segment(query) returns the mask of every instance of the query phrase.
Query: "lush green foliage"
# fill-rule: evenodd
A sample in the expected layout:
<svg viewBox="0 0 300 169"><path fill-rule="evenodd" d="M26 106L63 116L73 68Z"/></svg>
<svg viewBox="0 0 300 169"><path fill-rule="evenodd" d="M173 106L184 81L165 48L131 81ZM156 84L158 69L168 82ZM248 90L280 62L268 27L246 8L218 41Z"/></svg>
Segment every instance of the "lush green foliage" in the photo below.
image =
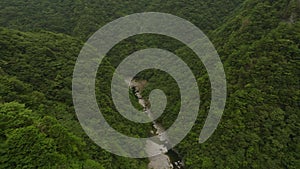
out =
<svg viewBox="0 0 300 169"><path fill-rule="evenodd" d="M192 168L196 168L200 163L203 168L297 168L300 166L299 155L299 64L298 60L300 55L300 30L299 13L300 5L298 2L296 10L293 6L297 1L267 1L263 2L254 0L245 2L241 9L225 24L212 33L213 42L222 58L224 64L227 77L228 87L228 96L227 105L221 123L213 137L207 142L199 146L194 144L190 146L190 140L197 139L192 134L181 144L178 147L187 154L186 163ZM198 127L193 131L201 131ZM295 16L293 20L290 20L291 16Z"/></svg>
<svg viewBox="0 0 300 169"><path fill-rule="evenodd" d="M98 167L99 165L95 160L102 163L107 168L119 168L119 166L126 166L129 168L136 168L146 165L145 160L138 161L126 158L116 157L102 150L88 139L82 130L77 120L72 106L71 93L71 83L72 73L76 58L81 47L82 43L76 39L60 34L55 34L47 32L33 33L27 33L1 28L0 32L1 40L1 72L1 85L0 94L1 92L0 102L4 104L14 101L24 104L28 108L40 115L40 118L47 117L51 117L57 119L62 126L57 128L57 132L64 132L82 138L80 142L81 149L77 148L82 154L78 154L75 158L83 158L77 161L67 149L61 149L62 161L55 162L54 158L52 162L47 155L40 163L31 163L34 159L39 157L33 152L33 157L27 163L17 164L18 159L12 160L15 162L7 165L13 168L18 165L33 168L40 166L59 168L66 168L70 167L77 168L87 165ZM115 128L126 129L128 134L134 131L141 133L146 133L133 126L131 128L122 123L117 123ZM9 152L4 149L2 152L10 157L14 157L18 151ZM6 144L8 137L7 133L3 131L3 138L2 143ZM113 115L108 121L114 122L116 118ZM39 130L35 130L36 135L44 134ZM67 141L60 146L71 145ZM107 72L113 67L109 66L105 68ZM2 124L6 129L9 122ZM73 142L70 138L69 142L75 144L76 138ZM12 123L12 128L17 126L17 124ZM60 136L68 140L64 135ZM112 161L118 161L118 163L112 163ZM56 153L56 148L52 151ZM28 145L26 149L31 148ZM3 119L4 123L7 118ZM24 141L28 140L23 137ZM57 141L59 137L54 139ZM62 166L59 164L67 164ZM21 114L23 109L20 109ZM38 118L36 123L39 123Z"/></svg>
<svg viewBox="0 0 300 169"><path fill-rule="evenodd" d="M168 1L153 0L149 1L145 0L133 0L129 1L117 0L66 0L62 1L58 0L30 0L26 1L14 0L2 0L0 3L0 15L5 17L0 17L0 25L15 29L28 31L45 30L73 35L78 37L85 38L89 36L102 26L107 23L122 16L134 13L152 11L171 13L187 19L201 28L206 31L214 29L224 21L225 17L233 11L243 0L227 0L217 1L213 0L199 1L192 0L180 1L166 0Z"/></svg>
<svg viewBox="0 0 300 169"><path fill-rule="evenodd" d="M150 11L168 12L189 20L208 33L223 61L228 83L228 100L222 121L213 136L205 143L199 145L197 140L210 105L210 88L209 79L204 67L191 50L186 48L182 43L167 37L155 35L142 35L129 38L116 45L110 52L98 71L97 80L97 99L107 121L118 131L134 137L147 137L150 124L136 124L125 119L115 110L110 93L110 82L115 67L132 52L151 47L157 47L169 50L183 59L191 68L197 79L200 87L201 105L197 123L189 134L176 148L183 157L187 168L231 168L285 168L296 169L300 167L299 85L300 34L300 4L298 0L255 0L217 1L212 0L199 2L193 1L182 2L168 1L87 1L81 0L60 2L31 0L27 1L3 0L0 4L0 25L8 28L0 28L0 156L0 168L104 168L113 169L122 168L135 169L146 168L148 159L132 159L115 156L101 149L90 140L81 129L72 106L71 87L72 72L76 59L85 39L101 26L118 17L137 12ZM147 97L152 88L160 88L166 92L168 100L167 108L159 121L167 128L175 121L180 105L180 97L178 87L172 78L164 72L151 70L142 72L136 77L149 80L143 94ZM21 30L30 32L17 31L10 28ZM133 99L133 105L138 105Z"/></svg>

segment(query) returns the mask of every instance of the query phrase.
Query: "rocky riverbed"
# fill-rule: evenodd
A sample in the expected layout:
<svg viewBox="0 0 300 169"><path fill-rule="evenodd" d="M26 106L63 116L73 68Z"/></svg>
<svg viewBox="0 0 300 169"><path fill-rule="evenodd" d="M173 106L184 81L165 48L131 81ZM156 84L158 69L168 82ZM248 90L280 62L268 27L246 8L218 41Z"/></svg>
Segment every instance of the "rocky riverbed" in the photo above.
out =
<svg viewBox="0 0 300 169"><path fill-rule="evenodd" d="M151 169L182 169L184 165L182 160L177 152L171 149L169 152L167 148L169 140L168 137L164 132L165 131L162 125L153 120L153 128L150 132L151 134L156 135L158 136L161 142L162 143L156 143L150 140L147 140L145 150L150 153L148 154L153 154L153 152L157 152L161 154L158 155L153 157L149 157L149 161L148 168ZM141 94L142 91L147 82L145 81L138 81L134 80L132 81L128 81L130 87L134 94L137 98L140 105L144 108L144 112L152 119L152 115L153 115L149 108L147 99L146 101Z"/></svg>

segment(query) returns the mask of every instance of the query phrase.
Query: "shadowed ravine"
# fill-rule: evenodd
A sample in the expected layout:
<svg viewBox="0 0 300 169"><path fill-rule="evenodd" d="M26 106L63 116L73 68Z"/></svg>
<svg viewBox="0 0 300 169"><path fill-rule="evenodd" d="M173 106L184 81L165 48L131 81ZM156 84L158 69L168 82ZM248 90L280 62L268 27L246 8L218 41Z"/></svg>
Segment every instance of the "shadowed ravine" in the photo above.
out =
<svg viewBox="0 0 300 169"><path fill-rule="evenodd" d="M149 157L149 161L148 168L151 169L182 169L184 165L182 158L180 156L175 150L171 149L169 150L167 149L169 140L167 135L163 132L165 131L162 125L153 120L152 130L149 132L153 135L157 135L159 138L161 142L159 144L152 141L151 140L147 141L147 144L145 148L147 153L148 152L159 151L162 153L158 155L153 157ZM149 108L148 101L143 98L141 94L142 89L143 89L146 82L144 81L142 82L133 80L129 84L129 86L134 94L137 98L139 103L143 108L145 113L152 119L153 114L150 110Z"/></svg>

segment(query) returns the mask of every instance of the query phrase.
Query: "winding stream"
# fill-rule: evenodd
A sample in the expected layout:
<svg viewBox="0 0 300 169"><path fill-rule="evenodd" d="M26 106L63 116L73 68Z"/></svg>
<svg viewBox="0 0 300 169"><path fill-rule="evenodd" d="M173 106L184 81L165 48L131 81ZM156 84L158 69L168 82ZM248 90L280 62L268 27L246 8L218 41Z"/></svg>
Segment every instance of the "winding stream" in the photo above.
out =
<svg viewBox="0 0 300 169"><path fill-rule="evenodd" d="M169 140L167 135L163 132L165 131L162 125L153 120L152 130L149 132L153 135L157 135L162 143L156 143L150 140L149 141L148 140L145 148L147 153L148 152L160 152L162 153L158 155L153 157L149 157L149 161L148 168L151 169L183 169L184 165L183 161L179 154L173 149L167 150ZM153 115L153 114L150 110L146 100L142 97L141 92L145 84L145 80L143 84L143 82L133 80L133 81L129 82L129 86L137 98L139 103L143 108L145 113L152 119Z"/></svg>

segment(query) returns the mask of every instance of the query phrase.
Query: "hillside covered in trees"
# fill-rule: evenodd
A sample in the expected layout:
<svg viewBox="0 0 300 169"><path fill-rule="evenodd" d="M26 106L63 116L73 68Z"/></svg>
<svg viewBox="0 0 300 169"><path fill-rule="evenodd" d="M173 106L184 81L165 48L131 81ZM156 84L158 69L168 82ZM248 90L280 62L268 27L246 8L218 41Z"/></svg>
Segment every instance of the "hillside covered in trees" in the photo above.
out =
<svg viewBox="0 0 300 169"><path fill-rule="evenodd" d="M296 169L300 168L300 121L299 117L300 75L300 0L252 0L162 1L156 0L110 1L81 0L71 1L27 0L1 0L0 5L0 95L0 168L78 168L91 169L95 168L116 169L147 169L148 159L132 159L114 155L100 148L84 133L77 119L72 100L72 75L76 59L85 41L100 27L119 17L138 12L152 11L169 13L188 20L203 30L210 39L219 53L225 69L227 84L227 102L221 122L212 137L204 143L199 144L198 139L209 109L211 97L209 77L202 63L189 48L178 41L164 36L151 34L134 36L124 40L111 49L98 71L96 85L97 100L107 121L117 130L132 137L147 137L151 124L137 124L126 119L118 113L112 101L110 90L111 78L115 69L126 56L138 50L155 47L168 50L179 56L191 69L197 79L201 101L200 110L196 123L191 131L182 142L175 147L184 160L185 168L196 169L200 168L233 169L245 168ZM173 124L180 108L180 98L178 86L170 75L156 70L140 72L137 78L147 80L147 85L142 94L147 98L151 90L158 88L166 92L168 103L164 113L158 120L166 129ZM132 98L132 104L138 107L137 99Z"/></svg>

